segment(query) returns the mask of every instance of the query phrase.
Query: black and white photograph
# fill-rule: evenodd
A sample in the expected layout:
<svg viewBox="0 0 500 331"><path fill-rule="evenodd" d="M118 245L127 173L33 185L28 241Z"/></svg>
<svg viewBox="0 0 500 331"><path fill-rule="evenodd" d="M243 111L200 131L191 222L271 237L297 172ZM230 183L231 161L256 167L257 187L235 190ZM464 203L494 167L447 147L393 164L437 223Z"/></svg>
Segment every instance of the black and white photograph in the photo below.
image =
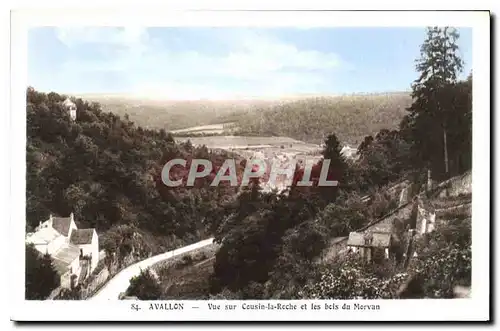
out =
<svg viewBox="0 0 500 331"><path fill-rule="evenodd" d="M13 83L12 112L16 112L19 158L26 164L12 173L25 183L13 190L18 217L11 240L21 264L17 278L24 296L15 302L30 308L16 309L18 319L77 320L397 320L489 320L489 33L489 12L408 12L164 13L172 19L162 21L158 12L131 22L132 12L102 23L105 15L88 15L69 10L65 13L13 13L12 51L21 44L13 70L22 70ZM54 312L56 306L74 312L69 315ZM437 313L446 306L457 308Z"/></svg>

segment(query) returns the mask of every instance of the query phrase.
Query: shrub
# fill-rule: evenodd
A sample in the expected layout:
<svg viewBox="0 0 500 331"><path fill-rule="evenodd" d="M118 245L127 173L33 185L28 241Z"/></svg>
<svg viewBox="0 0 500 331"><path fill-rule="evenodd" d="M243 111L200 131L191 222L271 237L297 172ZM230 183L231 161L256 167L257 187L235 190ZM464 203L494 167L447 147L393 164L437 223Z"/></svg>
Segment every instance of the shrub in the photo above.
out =
<svg viewBox="0 0 500 331"><path fill-rule="evenodd" d="M134 277L130 280L130 284L126 291L126 296L135 296L141 300L155 300L159 299L162 294L161 288L159 282L149 269L141 271L140 275Z"/></svg>

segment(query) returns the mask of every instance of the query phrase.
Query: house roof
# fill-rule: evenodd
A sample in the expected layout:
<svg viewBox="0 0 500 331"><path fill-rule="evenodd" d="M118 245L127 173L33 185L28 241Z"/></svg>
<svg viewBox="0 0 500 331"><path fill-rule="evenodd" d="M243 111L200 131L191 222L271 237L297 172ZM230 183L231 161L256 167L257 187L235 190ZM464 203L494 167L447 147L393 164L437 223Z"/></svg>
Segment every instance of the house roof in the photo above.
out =
<svg viewBox="0 0 500 331"><path fill-rule="evenodd" d="M336 237L332 239L331 239L329 243L330 245L334 245L339 243L345 240L348 237Z"/></svg>
<svg viewBox="0 0 500 331"><path fill-rule="evenodd" d="M347 245L350 246L364 246L364 237L362 233L355 232L351 232L349 235L349 237Z"/></svg>
<svg viewBox="0 0 500 331"><path fill-rule="evenodd" d="M54 259L60 260L69 263L73 262L75 259L79 257L80 253L80 249L76 246L69 244L69 245L64 247L60 249L53 255Z"/></svg>
<svg viewBox="0 0 500 331"><path fill-rule="evenodd" d="M69 231L71 222L71 218L69 217L53 217L52 222L52 227L56 230L61 234L65 236L68 236Z"/></svg>
<svg viewBox="0 0 500 331"><path fill-rule="evenodd" d="M37 231L33 233L28 234L26 238L26 242L36 244L34 245L46 244L52 241L61 235L57 231L52 228L46 227L48 228L42 228Z"/></svg>
<svg viewBox="0 0 500 331"><path fill-rule="evenodd" d="M368 247L389 247L391 239L391 233L380 232L366 233L351 232L348 241L347 246Z"/></svg>
<svg viewBox="0 0 500 331"><path fill-rule="evenodd" d="M75 259L79 258L80 252L79 248L71 244L58 250L52 257L54 265L58 273L62 274L66 273L69 266Z"/></svg>
<svg viewBox="0 0 500 331"><path fill-rule="evenodd" d="M93 227L89 229L79 229L72 231L71 237L70 238L70 242L75 245L87 244L91 244L93 236L94 231Z"/></svg>
<svg viewBox="0 0 500 331"><path fill-rule="evenodd" d="M66 98L63 102L63 104L62 102L63 106L67 107L73 105L75 105L74 102L72 102L70 98Z"/></svg>

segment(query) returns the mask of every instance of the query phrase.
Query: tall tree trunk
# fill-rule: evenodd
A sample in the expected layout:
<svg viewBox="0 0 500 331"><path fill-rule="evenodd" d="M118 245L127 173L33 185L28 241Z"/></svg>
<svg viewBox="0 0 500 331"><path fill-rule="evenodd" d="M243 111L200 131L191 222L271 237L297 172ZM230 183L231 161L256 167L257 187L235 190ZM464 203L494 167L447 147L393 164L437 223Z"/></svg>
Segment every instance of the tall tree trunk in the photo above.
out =
<svg viewBox="0 0 500 331"><path fill-rule="evenodd" d="M447 129L443 129L444 145L444 155L445 169L445 173L447 180L449 176L449 172L448 155L447 136L446 130Z"/></svg>

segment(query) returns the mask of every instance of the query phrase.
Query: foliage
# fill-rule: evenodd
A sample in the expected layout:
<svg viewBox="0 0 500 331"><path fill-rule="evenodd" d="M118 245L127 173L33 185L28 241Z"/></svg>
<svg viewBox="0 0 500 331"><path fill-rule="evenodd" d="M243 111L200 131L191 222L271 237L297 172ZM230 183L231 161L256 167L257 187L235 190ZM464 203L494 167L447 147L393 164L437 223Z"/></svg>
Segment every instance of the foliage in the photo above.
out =
<svg viewBox="0 0 500 331"><path fill-rule="evenodd" d="M405 278L405 273L397 274L390 278L381 278L371 272L368 267L361 261L352 256L350 259L333 265L325 270L321 275L319 280L306 285L298 294L299 298L304 299L382 299L395 298L397 289L399 285Z"/></svg>
<svg viewBox="0 0 500 331"><path fill-rule="evenodd" d="M46 254L42 255L38 252L32 244L26 246L26 259L25 278L26 282L25 287L25 295L27 300L41 300L46 299L49 294L56 288L59 287L60 279L52 263L50 256Z"/></svg>
<svg viewBox="0 0 500 331"><path fill-rule="evenodd" d="M364 214L362 209L358 209L351 205L348 203L330 203L323 211L319 213L318 219L320 223L324 225L329 236L336 237L347 236L350 232L362 227L366 222L366 215Z"/></svg>
<svg viewBox="0 0 500 331"><path fill-rule="evenodd" d="M151 130L138 127L126 118L121 118L115 114L103 112L99 104L86 102L80 99L74 100L77 107L77 119L73 122L61 104L66 97L55 93L45 94L29 88L27 92L27 188L27 226L30 231L42 220L48 218L49 213L66 216L73 212L78 227L95 228L99 234L110 232L103 242L108 252L119 250L121 255L132 250L133 240L129 237L135 233L150 233L157 237L164 237L168 242L164 245L169 247L192 242L208 236L210 230L225 217L222 206L235 192L222 186L217 188L209 187L207 178L198 179L194 188L188 190L184 187L170 188L161 182L161 171L165 163L172 158L183 158L188 160L188 168L191 158L201 157L210 159L230 157L229 155L215 155L204 146L195 147L188 143L176 144L171 136L164 130ZM185 177L188 171L173 169L172 176ZM151 251L155 248L145 243L141 246Z"/></svg>
<svg viewBox="0 0 500 331"><path fill-rule="evenodd" d="M316 254L319 249L309 245L318 239L319 232L309 227L310 224L303 224L303 230L299 228L305 220L312 220L320 209L321 203L312 196L298 193L293 195L260 192L250 188L240 194L234 207L232 215L227 218L217 234L216 238L222 244L216 255L212 285L212 292L217 292L226 287L233 291L242 290L252 282L263 283L269 279L269 272L273 269L283 245L283 238L288 230L294 229L301 232L294 239L290 238L289 242L304 256L310 256Z"/></svg>
<svg viewBox="0 0 500 331"><path fill-rule="evenodd" d="M408 108L409 113L403 120L400 126L404 136L412 146L412 161L416 166L429 167L433 170L434 179L442 179L462 172L470 168L471 150L472 105L471 101L472 89L472 80L471 75L466 82L458 82L458 75L462 70L463 63L458 54L457 40L459 36L456 30L446 27L442 28L430 27L427 31L427 37L421 46L421 55L417 62L416 68L419 74L412 87L413 104Z"/></svg>
<svg viewBox="0 0 500 331"><path fill-rule="evenodd" d="M305 141L316 143L323 141L328 133L335 132L341 141L350 144L359 144L365 135L374 134L382 129L396 127L404 115L404 109L411 104L411 97L404 93L388 93L376 95L349 95L334 97L323 97L307 98L290 101L285 101L257 112L250 112L236 120L240 129L239 134L245 135L256 134L263 135L286 136Z"/></svg>
<svg viewBox="0 0 500 331"><path fill-rule="evenodd" d="M453 297L453 289L455 285L463 285L470 286L471 282L471 219L457 218L451 221L445 226L438 230L427 234L416 243L415 248L419 255L412 260L409 266L409 271L413 273L418 274L421 281L420 285L426 297L435 298L449 298Z"/></svg>
<svg viewBox="0 0 500 331"><path fill-rule="evenodd" d="M130 284L126 291L126 296L136 296L140 300L155 300L159 299L162 294L161 286L156 278L150 270L146 269L147 270L141 270L141 274L130 279Z"/></svg>
<svg viewBox="0 0 500 331"><path fill-rule="evenodd" d="M358 150L359 160L355 163L353 171L355 172L356 181L355 185L359 190L364 191L374 187L381 187L399 179L406 170L412 166L409 163L409 151L410 145L403 140L399 132L395 130L391 131L384 129L375 135L375 137L369 136L365 137L364 141L359 145Z"/></svg>
<svg viewBox="0 0 500 331"><path fill-rule="evenodd" d="M240 300L242 299L242 295L241 292L232 292L226 288L220 292L216 294L212 294L209 296L209 300Z"/></svg>

